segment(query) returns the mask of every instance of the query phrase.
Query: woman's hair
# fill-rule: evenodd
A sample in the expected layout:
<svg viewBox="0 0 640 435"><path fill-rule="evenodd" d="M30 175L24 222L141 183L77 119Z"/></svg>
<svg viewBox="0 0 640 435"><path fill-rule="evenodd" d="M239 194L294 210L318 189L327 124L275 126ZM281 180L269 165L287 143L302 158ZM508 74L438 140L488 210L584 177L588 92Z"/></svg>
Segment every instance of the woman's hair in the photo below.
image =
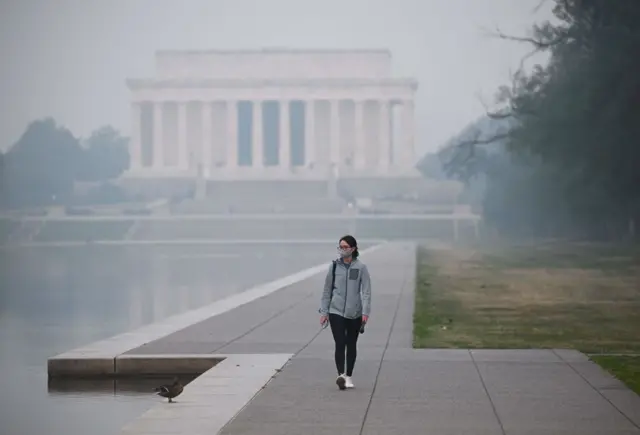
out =
<svg viewBox="0 0 640 435"><path fill-rule="evenodd" d="M357 243L356 239L352 236L350 235L346 235L341 238L339 242L345 241L351 248L355 248L352 254L352 258L356 259L359 255Z"/></svg>

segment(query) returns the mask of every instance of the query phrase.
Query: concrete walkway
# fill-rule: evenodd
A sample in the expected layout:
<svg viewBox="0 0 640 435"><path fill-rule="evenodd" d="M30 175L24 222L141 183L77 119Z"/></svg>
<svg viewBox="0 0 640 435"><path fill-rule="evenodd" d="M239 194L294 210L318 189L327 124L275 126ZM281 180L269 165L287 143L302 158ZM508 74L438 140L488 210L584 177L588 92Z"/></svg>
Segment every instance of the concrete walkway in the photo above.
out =
<svg viewBox="0 0 640 435"><path fill-rule="evenodd" d="M411 348L415 254L413 245L392 244L362 258L368 264L373 280L372 317L365 334L360 337L358 359L354 373L355 390L339 391L336 386L331 332L319 329L317 312L323 278L319 275L135 349L128 354L194 353L249 354L291 353L295 355L284 368L220 433L230 435L248 434L301 435L337 434L452 435L544 435L623 435L640 434L640 398L578 352L563 350L533 350L511 351L489 350L415 350Z"/></svg>

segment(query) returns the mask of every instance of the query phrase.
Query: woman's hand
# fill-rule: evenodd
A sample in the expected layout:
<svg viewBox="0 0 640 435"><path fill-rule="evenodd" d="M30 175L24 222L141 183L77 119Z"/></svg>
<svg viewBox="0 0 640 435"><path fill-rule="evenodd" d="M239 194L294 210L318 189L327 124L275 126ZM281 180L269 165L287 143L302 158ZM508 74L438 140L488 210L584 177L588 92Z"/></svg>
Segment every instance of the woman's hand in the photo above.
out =
<svg viewBox="0 0 640 435"><path fill-rule="evenodd" d="M323 327L327 321L328 323L328 316L326 315L322 315L320 318L320 323Z"/></svg>
<svg viewBox="0 0 640 435"><path fill-rule="evenodd" d="M362 322L366 324L368 321L369 316L363 315L362 318Z"/></svg>

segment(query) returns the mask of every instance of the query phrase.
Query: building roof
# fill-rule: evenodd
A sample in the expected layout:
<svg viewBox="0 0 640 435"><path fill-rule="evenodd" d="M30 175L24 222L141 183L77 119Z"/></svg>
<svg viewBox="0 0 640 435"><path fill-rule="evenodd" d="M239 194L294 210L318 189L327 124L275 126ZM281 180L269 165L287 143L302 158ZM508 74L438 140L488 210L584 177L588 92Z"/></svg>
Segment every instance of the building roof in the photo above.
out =
<svg viewBox="0 0 640 435"><path fill-rule="evenodd" d="M408 86L415 90L418 86L417 80L410 78L396 78L368 79L357 78L353 79L347 78L333 79L329 78L325 79L299 79L295 78L287 79L218 79L196 78L155 79L153 78L129 78L126 82L130 89L153 88L180 88L221 87L227 88L238 87L263 87L276 86L280 87L303 86L317 86L321 87L348 86L358 87L369 86L378 86L382 87L393 86Z"/></svg>
<svg viewBox="0 0 640 435"><path fill-rule="evenodd" d="M204 55L208 54L225 55L250 54L298 54L302 55L317 54L379 54L391 56L391 50L380 48L381 49L353 48L349 49L345 48L341 49L335 48L334 49L328 48L318 49L320 48L296 48L274 47L266 47L258 49L217 49L195 50L177 50L173 49L161 50L156 51L156 55Z"/></svg>

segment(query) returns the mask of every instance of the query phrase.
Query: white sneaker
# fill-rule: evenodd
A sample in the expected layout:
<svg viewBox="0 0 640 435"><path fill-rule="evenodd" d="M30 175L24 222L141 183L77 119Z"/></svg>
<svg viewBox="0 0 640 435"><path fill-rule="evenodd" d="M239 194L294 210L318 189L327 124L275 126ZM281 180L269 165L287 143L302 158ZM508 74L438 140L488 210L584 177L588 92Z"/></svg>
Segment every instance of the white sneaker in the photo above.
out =
<svg viewBox="0 0 640 435"><path fill-rule="evenodd" d="M354 384L352 380L352 377L348 376L345 376L345 386L347 389L354 388Z"/></svg>
<svg viewBox="0 0 640 435"><path fill-rule="evenodd" d="M336 382L340 390L344 390L346 387L346 376L343 374L342 374L337 377Z"/></svg>

